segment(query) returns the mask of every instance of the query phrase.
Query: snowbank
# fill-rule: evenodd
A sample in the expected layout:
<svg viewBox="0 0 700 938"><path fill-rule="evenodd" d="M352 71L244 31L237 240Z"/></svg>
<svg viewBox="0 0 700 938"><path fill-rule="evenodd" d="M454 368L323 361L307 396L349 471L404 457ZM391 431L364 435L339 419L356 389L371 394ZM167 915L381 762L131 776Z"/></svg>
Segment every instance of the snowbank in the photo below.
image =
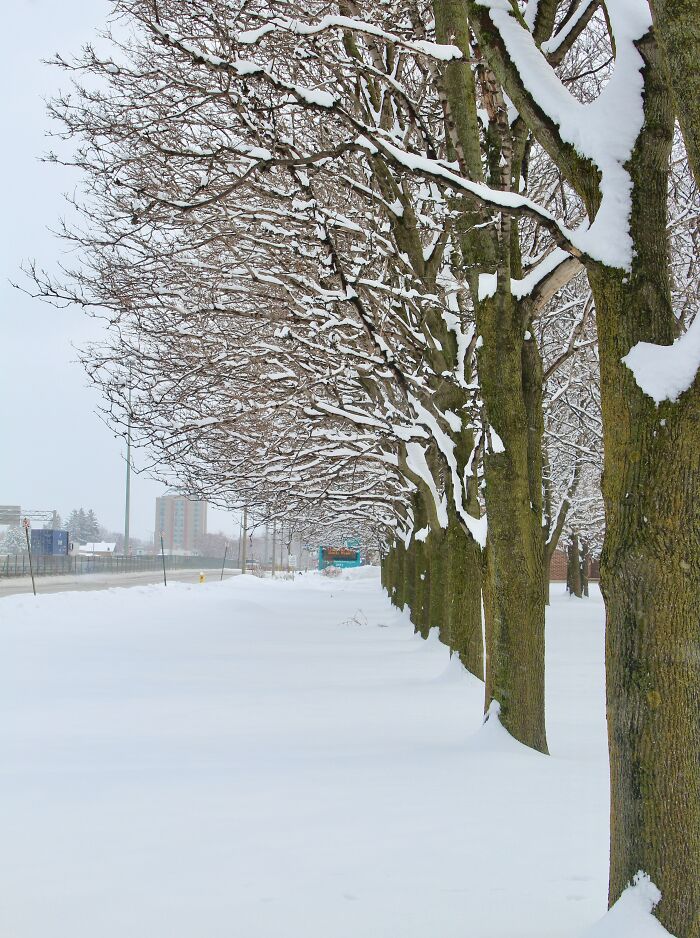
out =
<svg viewBox="0 0 700 938"><path fill-rule="evenodd" d="M583 938L665 938L669 938L670 934L653 915L653 910L661 899L661 893L646 874L640 872L634 877L634 882L630 885L602 919L586 932Z"/></svg>

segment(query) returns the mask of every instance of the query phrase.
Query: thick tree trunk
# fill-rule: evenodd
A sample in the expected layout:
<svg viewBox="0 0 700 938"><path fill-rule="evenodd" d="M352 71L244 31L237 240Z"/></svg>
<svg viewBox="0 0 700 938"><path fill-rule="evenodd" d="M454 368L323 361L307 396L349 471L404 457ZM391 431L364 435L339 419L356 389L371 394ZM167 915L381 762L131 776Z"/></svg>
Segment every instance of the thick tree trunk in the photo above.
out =
<svg viewBox="0 0 700 938"><path fill-rule="evenodd" d="M431 533L426 546L429 559L428 566L430 627L438 628L441 641L449 647L452 653L457 654L465 668L482 680L484 675L481 602L482 558L478 545L464 531L455 518L446 531L439 531L437 535ZM405 559L408 555L400 538L382 560L382 576L384 586L393 604L403 609L404 575ZM415 566L415 559L409 552L408 566Z"/></svg>
<svg viewBox="0 0 700 938"><path fill-rule="evenodd" d="M664 53L670 77L671 88L676 104L676 113L683 135L690 163L696 182L700 184L700 0L650 0L656 34Z"/></svg>
<svg viewBox="0 0 700 938"><path fill-rule="evenodd" d="M648 873L664 895L657 914L666 928L678 938L700 937L700 602L700 387L697 383L678 403L657 407L635 386L633 376L618 362L630 346L609 334L610 325L618 331L626 315L635 316L638 305L627 294L614 321L611 308L597 303L601 334L601 365L605 377L602 397L606 440L604 491L608 530L601 561L601 583L607 610L606 666L611 783L611 846L610 901L614 901L639 869ZM633 290L618 283L619 298ZM645 306L642 293L638 293L639 307Z"/></svg>
<svg viewBox="0 0 700 938"><path fill-rule="evenodd" d="M605 469L602 481L608 531L601 561L601 581L607 612L606 649L608 723L611 781L610 902L614 902L638 870L646 871L664 895L656 913L662 924L678 938L700 938L700 568L700 379L675 403L656 405L640 391L622 359L638 341L668 345L674 340L675 324L670 302L666 221L667 173L673 125L673 101L653 35L649 34L635 43L645 62L642 72L645 119L629 165L632 181L631 233L634 247L631 273L598 267L589 261L589 279L595 295L600 353ZM601 202L598 179L573 148L559 145L533 108L492 40L494 27L486 9L470 3L482 48L500 69L509 86L510 97L594 214ZM677 7L664 0L670 24L688 32L697 29L697 0L682 0ZM687 93L699 101L688 71L698 72L696 55L686 65ZM495 597L499 595L498 558L494 558Z"/></svg>
<svg viewBox="0 0 700 938"><path fill-rule="evenodd" d="M614 902L639 869L647 873L660 889L663 898L655 914L676 938L700 938L700 586L700 379L674 403L656 404L638 388L631 371L620 361L638 341L671 344L676 329L670 303L666 238L666 180L673 122L670 97L650 38L639 44L645 59L645 124L630 165L634 188L631 226L636 250L631 275L609 270L592 269L590 279L596 301L601 363L601 391L605 449L604 496L608 529L601 561L601 583L607 611L606 652L608 722L611 782L611 859L609 900Z"/></svg>
<svg viewBox="0 0 700 938"><path fill-rule="evenodd" d="M484 460L488 525L488 571L484 604L487 617L486 707L494 698L500 705L502 723L515 738L540 751L547 752L544 713L544 611L543 546L541 526L541 434L537 409L542 387L536 388L537 353L524 339L528 319L523 306L515 303L510 293L510 277L520 275L517 229L505 215L495 227L477 205L464 198L461 208L460 238L476 312L477 325L483 344L478 353L479 378L488 422L506 448L500 453L497 438L492 438ZM437 40L453 42L464 52L464 59L446 64L441 87L449 140L462 171L475 181L485 181L484 155L490 184L507 189L520 177L520 158L512 162L514 138L495 78L482 70L480 79L491 107L485 148L480 144L467 5L459 0L433 0ZM479 272L497 272L498 292L492 300L479 301Z"/></svg>
<svg viewBox="0 0 700 938"><path fill-rule="evenodd" d="M414 499L414 535L411 542L411 549L414 563L413 586L413 603L411 607L411 619L417 632L427 639L429 629L429 589L430 585L428 563L428 555L425 541L417 539L415 535L426 527L428 523L428 516L424 502L420 494L415 494Z"/></svg>
<svg viewBox="0 0 700 938"><path fill-rule="evenodd" d="M412 610L412 620L415 630L426 640L430 629L429 615L430 597L430 578L428 560L428 554L425 542L418 541L414 547L415 568L414 591L414 606Z"/></svg>
<svg viewBox="0 0 700 938"><path fill-rule="evenodd" d="M574 534L568 547L567 552L567 588L569 593L578 598L582 598L583 594L583 588L581 574L581 562L578 537Z"/></svg>
<svg viewBox="0 0 700 938"><path fill-rule="evenodd" d="M391 597L392 601L399 609L403 609L405 601L404 595L405 579L405 574L404 570L405 564L405 547L402 539L397 539L394 549L394 583Z"/></svg>
<svg viewBox="0 0 700 938"><path fill-rule="evenodd" d="M494 642L494 611L493 588L493 575L490 550L488 543L482 559L482 612L483 616L484 660L485 700L487 708L490 701L494 700L493 685L493 669L491 663L491 653Z"/></svg>
<svg viewBox="0 0 700 938"><path fill-rule="evenodd" d="M521 311L509 295L500 291L494 299L481 304L477 311L477 322L483 345L479 352L479 374L490 427L499 437L493 437L485 455L486 497L488 524L490 636L487 651L487 708L493 698L500 704L502 722L512 735L525 744L543 752L547 751L544 708L544 583L541 511L532 502L532 465L528 412L523 384L522 333Z"/></svg>
<svg viewBox="0 0 700 938"><path fill-rule="evenodd" d="M428 619L428 628L438 628L440 640L450 647L449 623L447 618L448 600L446 593L448 557L448 540L447 531L439 529L432 531L426 544L426 549L428 557L429 596Z"/></svg>
<svg viewBox="0 0 700 938"><path fill-rule="evenodd" d="M386 554L381 557L380 566L381 584L383 588L388 594L390 599L392 596L392 589L391 585L392 573L391 569L394 563L393 549L390 547Z"/></svg>
<svg viewBox="0 0 700 938"><path fill-rule="evenodd" d="M590 562L590 555L587 543L582 541L581 562L581 580L583 595L588 598L589 595L589 584Z"/></svg>
<svg viewBox="0 0 700 938"><path fill-rule="evenodd" d="M403 608L407 609L413 622L413 610L415 603L415 570L416 564L414 551L415 547L415 543L412 539L408 546L403 548L403 588L402 592L404 601Z"/></svg>
<svg viewBox="0 0 700 938"><path fill-rule="evenodd" d="M481 602L482 561L479 547L462 529L456 522L450 525L447 535L448 553L447 580L445 586L449 643L451 650L458 655L463 666L477 677L483 680L484 672Z"/></svg>

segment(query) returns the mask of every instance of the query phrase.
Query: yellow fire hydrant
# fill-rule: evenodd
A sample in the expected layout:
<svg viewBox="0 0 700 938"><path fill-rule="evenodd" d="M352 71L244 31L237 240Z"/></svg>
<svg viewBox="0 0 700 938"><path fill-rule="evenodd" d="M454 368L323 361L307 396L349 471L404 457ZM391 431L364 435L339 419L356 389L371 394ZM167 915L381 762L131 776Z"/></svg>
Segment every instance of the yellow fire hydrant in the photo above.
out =
<svg viewBox="0 0 700 938"><path fill-rule="evenodd" d="M199 582L201 583L205 583L206 579L205 573L204 572L200 572L199 577Z"/></svg>

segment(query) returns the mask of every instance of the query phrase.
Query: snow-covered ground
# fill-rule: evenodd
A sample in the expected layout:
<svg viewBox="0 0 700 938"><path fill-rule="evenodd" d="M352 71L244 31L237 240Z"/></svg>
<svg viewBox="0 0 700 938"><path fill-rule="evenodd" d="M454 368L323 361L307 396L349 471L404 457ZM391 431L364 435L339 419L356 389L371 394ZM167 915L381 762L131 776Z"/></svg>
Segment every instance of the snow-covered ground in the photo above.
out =
<svg viewBox="0 0 700 938"><path fill-rule="evenodd" d="M406 617L391 608L371 571L341 580L308 574L292 582L241 577L221 582L0 599L0 934L12 938L498 938L566 938L580 934L604 913L606 901L608 785L603 692L603 608L597 589L589 601L570 600L555 586L547 633L548 729L551 757L540 756L514 743L495 721L482 726L482 684L459 668L439 641L416 638Z"/></svg>

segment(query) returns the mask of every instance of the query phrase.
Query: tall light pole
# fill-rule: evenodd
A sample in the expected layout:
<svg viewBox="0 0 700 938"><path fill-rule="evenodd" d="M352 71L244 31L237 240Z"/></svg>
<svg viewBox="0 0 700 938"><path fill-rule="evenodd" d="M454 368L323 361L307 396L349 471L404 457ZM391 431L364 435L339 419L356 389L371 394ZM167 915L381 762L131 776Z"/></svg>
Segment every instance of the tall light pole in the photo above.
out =
<svg viewBox="0 0 700 938"><path fill-rule="evenodd" d="M125 492L125 510L124 533L124 542L123 553L126 558L129 554L130 526L130 486L131 460L130 456L131 452L131 369L129 375L128 411L127 434L126 477Z"/></svg>
<svg viewBox="0 0 700 938"><path fill-rule="evenodd" d="M276 535L277 531L276 522L274 519L272 529L272 542L271 565L271 577L275 577L276 555Z"/></svg>
<svg viewBox="0 0 700 938"><path fill-rule="evenodd" d="M242 573L245 574L246 570L247 554L247 529L248 523L247 512L247 508L243 508L242 535L241 566Z"/></svg>

